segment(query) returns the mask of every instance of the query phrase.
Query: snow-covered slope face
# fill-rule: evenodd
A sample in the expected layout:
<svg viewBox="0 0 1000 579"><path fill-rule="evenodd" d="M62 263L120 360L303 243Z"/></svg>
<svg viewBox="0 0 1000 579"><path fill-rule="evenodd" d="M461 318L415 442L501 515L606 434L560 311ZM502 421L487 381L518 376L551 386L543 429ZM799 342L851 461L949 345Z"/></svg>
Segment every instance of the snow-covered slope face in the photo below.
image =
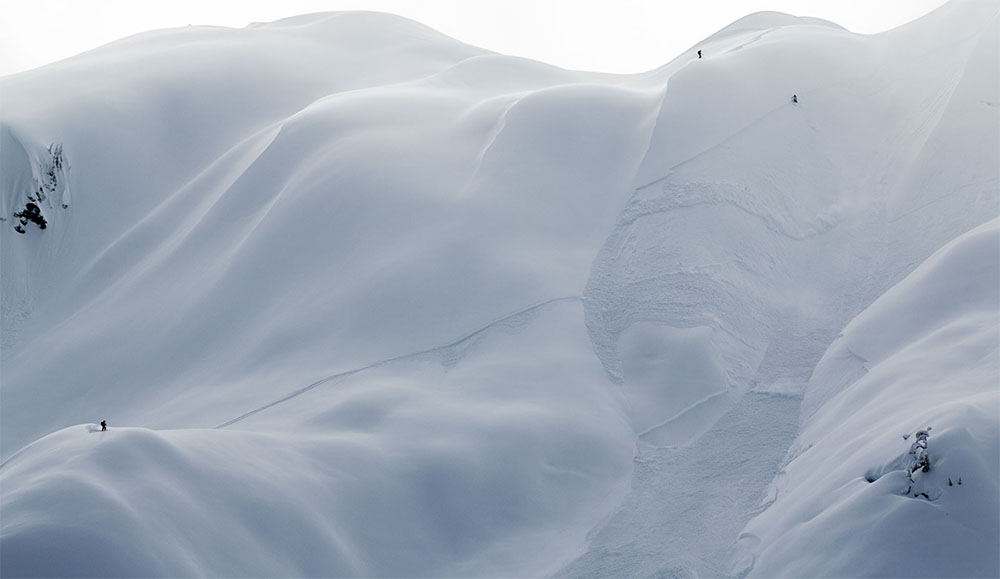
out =
<svg viewBox="0 0 1000 579"><path fill-rule="evenodd" d="M813 374L807 408L818 404L834 388L838 389L808 420L791 452L792 459L769 491L772 505L749 524L740 539L745 565L758 553L753 576L994 577L1000 573L997 549L1000 544L1000 485L996 474L1000 468L1000 397L996 389L1000 370L998 320L1000 313L1000 221L994 220L948 244L853 320L828 350ZM930 469L913 471L912 434L928 427L927 451ZM856 557L865 552L911 553L909 557Z"/></svg>
<svg viewBox="0 0 1000 579"><path fill-rule="evenodd" d="M3 576L489 575L825 574L824 553L797 559L788 534L821 510L838 532L849 532L851 515L905 501L899 519L868 520L868 532L885 539L838 549L836 575L885 574L926 551L920 544L890 544L894 525L926 525L939 516L998 535L974 499L996 491L996 319L988 310L997 275L989 227L966 234L998 215L998 8L987 2L956 2L909 26L865 38L820 21L764 12L739 21L655 72L623 77L567 71L470 47L400 18L368 13L319 14L238 30L196 27L143 34L35 71L0 79L0 122L3 364L0 418ZM927 491L935 500L905 497L892 485L897 436L926 423L956 465L983 480L961 486L973 499ZM839 427L874 443L851 461L792 451L771 507L750 521L789 449L835 444ZM910 380L897 371L912 356L924 357L939 377L960 365L968 378L954 396L925 381L917 398L900 401ZM996 573L985 542L948 542L961 574ZM983 299L917 316L911 309L971 288ZM701 501L731 494L733 461L751 463L738 501ZM836 510L821 501L858 483ZM751 456L733 456L733 436L749 443ZM920 414L924 397L942 401L937 414ZM904 317L882 338L879 319ZM824 524L812 522L814 539L825 545ZM804 483L823 464L824 484Z"/></svg>

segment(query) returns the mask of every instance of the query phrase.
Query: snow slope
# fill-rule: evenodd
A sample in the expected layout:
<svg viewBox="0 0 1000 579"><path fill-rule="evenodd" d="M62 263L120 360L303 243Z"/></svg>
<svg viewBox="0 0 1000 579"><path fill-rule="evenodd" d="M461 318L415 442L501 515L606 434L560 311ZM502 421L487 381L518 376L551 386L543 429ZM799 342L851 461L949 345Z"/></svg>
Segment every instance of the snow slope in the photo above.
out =
<svg viewBox="0 0 1000 579"><path fill-rule="evenodd" d="M1000 468L1000 397L996 388L1000 370L998 320L1000 313L1000 220L995 219L949 243L849 323L815 368L805 405L815 407L791 451L792 458L771 488L772 505L752 521L739 540L759 553L753 576L995 577L1000 573L997 549L1000 544L1000 487L996 474ZM904 467L911 443L899 437L929 426L930 471L918 471L911 483ZM920 552L908 558L856 557L857 552Z"/></svg>
<svg viewBox="0 0 1000 579"><path fill-rule="evenodd" d="M0 79L2 358L0 425L0 570L4 576L447 576L996 575L997 415L996 221L998 210L998 12L993 3L955 1L914 23L877 36L858 36L827 22L773 13L751 14L653 72L628 77L576 72L469 47L405 19L374 13L315 14L241 29L193 27L141 34L41 69ZM918 481L929 497L902 497L898 457L909 445L897 436L930 424L933 469ZM36 202L48 224L17 233L12 214ZM916 541L919 529L936 525L937 552ZM964 485L943 488L953 471Z"/></svg>

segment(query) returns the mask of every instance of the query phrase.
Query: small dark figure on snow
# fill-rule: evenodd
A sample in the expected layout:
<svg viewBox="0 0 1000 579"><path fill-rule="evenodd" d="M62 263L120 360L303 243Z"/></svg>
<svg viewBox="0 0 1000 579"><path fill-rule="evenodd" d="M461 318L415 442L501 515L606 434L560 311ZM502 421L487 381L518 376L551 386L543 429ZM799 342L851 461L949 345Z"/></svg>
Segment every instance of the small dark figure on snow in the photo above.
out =
<svg viewBox="0 0 1000 579"><path fill-rule="evenodd" d="M797 95L795 94L793 94L791 99L793 103L798 103Z"/></svg>
<svg viewBox="0 0 1000 579"><path fill-rule="evenodd" d="M699 59L703 58L702 57L702 50L698 50L697 53Z"/></svg>
<svg viewBox="0 0 1000 579"><path fill-rule="evenodd" d="M106 420L102 420L101 423L102 431L106 431L107 429L107 425Z"/></svg>

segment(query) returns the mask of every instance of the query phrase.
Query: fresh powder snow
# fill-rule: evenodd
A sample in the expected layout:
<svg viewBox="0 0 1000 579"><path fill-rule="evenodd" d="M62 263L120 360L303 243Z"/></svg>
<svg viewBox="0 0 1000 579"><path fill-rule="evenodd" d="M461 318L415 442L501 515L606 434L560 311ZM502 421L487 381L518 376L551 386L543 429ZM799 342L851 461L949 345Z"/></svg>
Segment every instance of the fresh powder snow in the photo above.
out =
<svg viewBox="0 0 1000 579"><path fill-rule="evenodd" d="M0 78L0 323L0 576L921 577L997 577L1000 566L1000 6L987 0L954 0L923 18L885 33L859 36L827 21L770 12L748 15L647 74L613 75L567 70L470 46L401 17L369 12L321 13L236 29L197 26L143 33L32 71ZM928 469L913 468L915 432L927 428Z"/></svg>

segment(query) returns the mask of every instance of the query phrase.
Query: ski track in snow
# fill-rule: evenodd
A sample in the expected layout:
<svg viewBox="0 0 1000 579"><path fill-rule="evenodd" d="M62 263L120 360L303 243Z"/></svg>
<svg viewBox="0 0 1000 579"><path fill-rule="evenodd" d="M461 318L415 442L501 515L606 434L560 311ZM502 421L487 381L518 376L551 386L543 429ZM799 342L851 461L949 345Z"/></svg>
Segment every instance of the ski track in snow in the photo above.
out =
<svg viewBox="0 0 1000 579"><path fill-rule="evenodd" d="M380 360L356 369L350 370L325 377L269 403L256 408L214 427L214 429L223 429L311 391L323 385L338 381L347 377L396 362L421 356L441 354L443 364L450 366L455 364L462 356L465 349L471 345L474 340L491 330L507 326L514 327L522 325L526 320L544 308L557 303L572 301L582 301L580 296L567 296L543 301L498 318L493 321L446 344L411 353Z"/></svg>

